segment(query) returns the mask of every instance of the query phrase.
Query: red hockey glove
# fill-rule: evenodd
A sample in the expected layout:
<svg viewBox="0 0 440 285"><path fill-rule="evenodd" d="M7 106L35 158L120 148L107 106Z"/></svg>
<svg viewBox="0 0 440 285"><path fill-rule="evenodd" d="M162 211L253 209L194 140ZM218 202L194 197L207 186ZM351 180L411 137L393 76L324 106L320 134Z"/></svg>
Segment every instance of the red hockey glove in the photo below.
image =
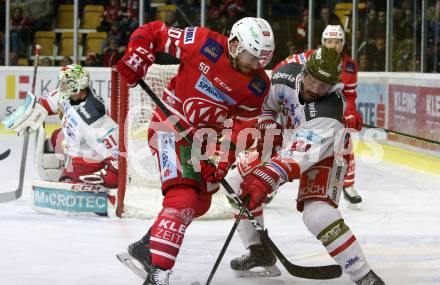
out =
<svg viewBox="0 0 440 285"><path fill-rule="evenodd" d="M270 169L264 166L260 166L247 175L244 179L240 186L242 191L241 196L243 200L246 196L250 196L248 205L249 211L259 207L266 199L268 194L272 193L278 186L278 183L280 176L276 173Z"/></svg>
<svg viewBox="0 0 440 285"><path fill-rule="evenodd" d="M261 157L265 157L265 152L263 155L263 149L265 141L272 146L266 151L271 151L271 156L273 156L276 151L276 149L282 147L282 128L280 124L273 120L265 120L256 124L257 129L261 132L261 139L258 140L257 145L257 150ZM273 142L269 141L273 139ZM267 135L267 138L264 137Z"/></svg>
<svg viewBox="0 0 440 285"><path fill-rule="evenodd" d="M201 161L201 174L204 181L208 183L216 183L223 179L226 175L229 167L227 162L219 162L217 166L215 164L208 161Z"/></svg>
<svg viewBox="0 0 440 285"><path fill-rule="evenodd" d="M155 58L154 54L148 49L146 49L140 46L135 47L130 47L124 57L118 61L117 65L117 69L121 75L125 78L129 86L133 87L137 84L139 80L143 79L146 74L148 67L154 62Z"/></svg>
<svg viewBox="0 0 440 285"><path fill-rule="evenodd" d="M351 128L355 129L358 131L362 130L363 124L363 120L361 115L357 112L355 102L354 100L347 100L347 102L344 113L344 121L347 128Z"/></svg>

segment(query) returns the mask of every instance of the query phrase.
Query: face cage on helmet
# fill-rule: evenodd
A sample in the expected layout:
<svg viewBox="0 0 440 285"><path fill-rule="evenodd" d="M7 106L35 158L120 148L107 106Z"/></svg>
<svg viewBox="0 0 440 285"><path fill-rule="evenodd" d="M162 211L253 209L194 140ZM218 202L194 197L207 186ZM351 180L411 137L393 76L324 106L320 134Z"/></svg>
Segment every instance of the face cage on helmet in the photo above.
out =
<svg viewBox="0 0 440 285"><path fill-rule="evenodd" d="M70 99L71 96L79 93L80 91L80 80L67 79L64 80L68 81L64 83L63 80L61 80L59 88L60 96L62 100L66 100Z"/></svg>

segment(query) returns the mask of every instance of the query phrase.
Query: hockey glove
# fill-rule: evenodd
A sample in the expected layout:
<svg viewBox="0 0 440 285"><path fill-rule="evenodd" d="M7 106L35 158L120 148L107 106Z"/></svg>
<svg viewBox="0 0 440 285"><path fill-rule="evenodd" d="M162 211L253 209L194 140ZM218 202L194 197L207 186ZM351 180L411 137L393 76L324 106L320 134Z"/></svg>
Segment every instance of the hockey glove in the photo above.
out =
<svg viewBox="0 0 440 285"><path fill-rule="evenodd" d="M5 127L14 131L19 135L23 135L26 130L29 130L31 133L37 130L42 125L48 114L48 111L40 104L36 100L35 95L30 92L28 92L23 104L20 106L10 115L2 122Z"/></svg>
<svg viewBox="0 0 440 285"><path fill-rule="evenodd" d="M118 61L117 65L117 69L121 75L125 78L127 82L130 87L134 87L146 75L148 67L154 63L155 57L152 51L143 47L139 46L134 46L129 48L127 52L122 59Z"/></svg>
<svg viewBox="0 0 440 285"><path fill-rule="evenodd" d="M249 195L249 202L248 207L250 211L259 207L260 207L267 197L267 195L271 193L278 188L279 181L280 177L277 173L265 166L260 166L246 176L240 186L241 188L241 198L244 199Z"/></svg>
<svg viewBox="0 0 440 285"><path fill-rule="evenodd" d="M216 162L204 161L200 161L201 165L201 174L204 181L208 183L216 183L223 179L226 175L228 171L228 163L226 162L219 162L216 167Z"/></svg>
<svg viewBox="0 0 440 285"><path fill-rule="evenodd" d="M260 155L260 157L264 158L266 157L266 153L270 153L271 158L275 153L282 145L282 128L280 124L273 120L264 120L261 122L257 123L257 128L260 132L261 136L257 143L257 150ZM266 148L263 147L266 143Z"/></svg>
<svg viewBox="0 0 440 285"><path fill-rule="evenodd" d="M344 121L347 128L351 128L355 129L358 131L362 130L363 124L363 120L361 115L357 112L356 107L355 100L353 99L347 99L347 102L344 113Z"/></svg>

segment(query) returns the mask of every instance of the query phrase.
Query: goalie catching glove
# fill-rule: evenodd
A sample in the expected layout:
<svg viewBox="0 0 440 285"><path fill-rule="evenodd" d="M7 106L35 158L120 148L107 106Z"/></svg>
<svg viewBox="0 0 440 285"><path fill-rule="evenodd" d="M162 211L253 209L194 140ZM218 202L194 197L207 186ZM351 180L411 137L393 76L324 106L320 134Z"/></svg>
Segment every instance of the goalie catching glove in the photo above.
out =
<svg viewBox="0 0 440 285"><path fill-rule="evenodd" d="M9 116L2 122L4 126L8 129L15 131L19 135L23 135L27 129L30 133L34 132L42 125L48 114L48 111L40 104L36 100L36 96L30 92L28 92L23 104L20 106Z"/></svg>
<svg viewBox="0 0 440 285"><path fill-rule="evenodd" d="M240 195L242 199L249 199L248 209L251 210L255 209L261 206L266 199L268 195L278 188L280 177L277 173L265 166L258 167L245 177L243 181L240 186L241 188L241 195Z"/></svg>

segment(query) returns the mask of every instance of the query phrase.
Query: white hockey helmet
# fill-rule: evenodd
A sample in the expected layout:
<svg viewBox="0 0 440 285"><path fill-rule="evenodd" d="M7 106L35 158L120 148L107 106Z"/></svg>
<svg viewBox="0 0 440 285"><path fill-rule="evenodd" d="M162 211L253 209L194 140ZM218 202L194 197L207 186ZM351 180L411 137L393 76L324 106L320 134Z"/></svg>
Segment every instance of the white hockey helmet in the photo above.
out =
<svg viewBox="0 0 440 285"><path fill-rule="evenodd" d="M76 64L73 64L62 67L58 75L59 83L59 89L60 95L62 100L68 100L72 95L77 94L82 90L87 88L89 86L90 76L88 71L84 69L81 65Z"/></svg>
<svg viewBox="0 0 440 285"><path fill-rule="evenodd" d="M228 47L229 53L234 60L237 56L244 51L257 58L263 68L270 62L275 48L274 39L274 34L270 25L267 21L261 18L245 17L236 22L232 27L228 41ZM236 39L239 41L236 53L231 53L231 42Z"/></svg>
<svg viewBox="0 0 440 285"><path fill-rule="evenodd" d="M344 46L345 42L345 33L343 29L340 25L327 25L322 34L322 43L324 46L324 40L327 39L338 39L342 40L342 46Z"/></svg>

